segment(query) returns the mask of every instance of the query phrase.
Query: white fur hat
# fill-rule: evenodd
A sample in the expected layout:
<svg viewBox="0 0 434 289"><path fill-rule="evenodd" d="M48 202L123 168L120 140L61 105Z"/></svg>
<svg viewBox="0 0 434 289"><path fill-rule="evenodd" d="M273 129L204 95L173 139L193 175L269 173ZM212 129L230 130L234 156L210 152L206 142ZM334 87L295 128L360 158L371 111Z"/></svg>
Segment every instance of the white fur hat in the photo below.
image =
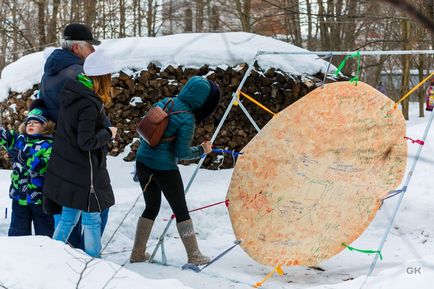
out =
<svg viewBox="0 0 434 289"><path fill-rule="evenodd" d="M99 49L99 50L96 51L90 54L85 60L83 68L84 72L87 76L97 76L109 74L116 72L116 69L111 61L105 57L104 56L104 52Z"/></svg>

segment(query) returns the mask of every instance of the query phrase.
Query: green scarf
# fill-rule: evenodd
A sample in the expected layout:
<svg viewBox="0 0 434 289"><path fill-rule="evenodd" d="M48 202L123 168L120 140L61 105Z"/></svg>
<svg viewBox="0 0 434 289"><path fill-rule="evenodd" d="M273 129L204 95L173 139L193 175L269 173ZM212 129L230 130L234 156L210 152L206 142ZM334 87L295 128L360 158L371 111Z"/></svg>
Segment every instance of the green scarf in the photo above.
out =
<svg viewBox="0 0 434 289"><path fill-rule="evenodd" d="M93 80L87 76L83 73L81 73L77 76L77 80L83 84L86 87L92 90L93 88Z"/></svg>

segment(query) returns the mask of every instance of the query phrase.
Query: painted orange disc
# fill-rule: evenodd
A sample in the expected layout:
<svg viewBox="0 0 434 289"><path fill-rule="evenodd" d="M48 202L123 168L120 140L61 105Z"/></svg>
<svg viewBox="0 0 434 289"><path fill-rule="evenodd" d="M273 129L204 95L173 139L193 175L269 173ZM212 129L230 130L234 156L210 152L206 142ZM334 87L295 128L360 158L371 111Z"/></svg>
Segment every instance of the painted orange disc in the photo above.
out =
<svg viewBox="0 0 434 289"><path fill-rule="evenodd" d="M270 265L281 263L288 265L315 265L335 255L345 248L342 243L350 244L366 229L379 208L381 198L400 184L406 167L407 146L405 140L405 122L400 109L393 109L393 101L367 84L359 82L357 86L348 82L338 82L316 89L275 116L243 150L236 164L227 196L230 200L229 212L235 234L243 249L254 259L260 263Z"/></svg>

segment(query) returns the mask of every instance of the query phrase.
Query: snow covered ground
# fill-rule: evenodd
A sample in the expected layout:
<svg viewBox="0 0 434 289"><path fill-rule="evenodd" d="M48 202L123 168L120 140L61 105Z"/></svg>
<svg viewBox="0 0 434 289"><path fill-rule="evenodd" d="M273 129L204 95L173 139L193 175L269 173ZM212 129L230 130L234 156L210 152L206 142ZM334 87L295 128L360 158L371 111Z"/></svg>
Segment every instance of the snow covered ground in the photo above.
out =
<svg viewBox="0 0 434 289"><path fill-rule="evenodd" d="M133 182L130 174L132 163L123 162L121 157L110 157L108 163L116 198L116 204L111 210L108 224L103 240L103 246L108 245L103 252L103 260L93 261L83 275L79 288L198 288L216 289L221 288L251 288L253 284L263 279L273 268L256 263L238 246L223 258L200 273L179 270L186 260L185 252L174 225L170 229L165 245L169 266L145 263L131 264L127 263L133 242L136 221L145 206L138 184ZM382 253L385 260L379 261L373 275L364 288L391 288L404 289L413 288L424 289L433 288L434 272L434 220L432 185L434 166L434 131L431 131L422 151L422 155L403 201L399 214ZM60 243L43 237L6 238L10 216L5 220L4 209L11 206L7 193L9 185L9 171L0 170L0 185L3 191L0 197L0 288L75 288L86 259L84 255ZM321 265L325 272L302 267L283 268L285 274L280 276L275 275L266 282L262 288L289 288L342 289L359 288L374 256L345 250ZM235 239L226 207L221 205L191 214L195 225L202 251L210 256L215 256L232 245ZM224 200L231 176L232 170L211 171L201 170L187 197L189 209ZM362 236L351 245L357 248L376 249L380 241L397 201L396 197L387 201ZM423 118L418 118L418 104L411 103L410 120L407 124L407 136L416 139L421 139L430 114ZM151 251L171 214L168 204L164 202L153 230L149 246ZM194 170L195 166L181 166L181 172L186 184ZM408 167L413 163L417 145L409 144ZM124 264L124 268L112 279L113 274ZM114 232L114 238L107 244Z"/></svg>

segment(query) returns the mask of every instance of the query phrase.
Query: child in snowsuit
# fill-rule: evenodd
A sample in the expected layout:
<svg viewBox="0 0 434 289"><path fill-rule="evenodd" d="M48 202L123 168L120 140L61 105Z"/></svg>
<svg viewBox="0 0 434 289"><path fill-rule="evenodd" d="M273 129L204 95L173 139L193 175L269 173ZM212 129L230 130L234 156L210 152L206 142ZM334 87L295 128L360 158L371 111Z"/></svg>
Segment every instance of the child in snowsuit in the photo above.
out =
<svg viewBox="0 0 434 289"><path fill-rule="evenodd" d="M48 115L47 111L43 105L43 101L38 101L34 102L24 123L20 125L19 132L2 128L0 128L0 146L7 150L12 164L11 184L9 194L12 201L12 213L10 227L8 233L9 236L24 236L32 234L31 225L33 221L34 233L38 235L52 236L54 229L54 221L52 216L44 213L42 209L42 190L44 178L43 176L46 171L51 152L53 139L52 136L55 126L54 122L48 120Z"/></svg>

